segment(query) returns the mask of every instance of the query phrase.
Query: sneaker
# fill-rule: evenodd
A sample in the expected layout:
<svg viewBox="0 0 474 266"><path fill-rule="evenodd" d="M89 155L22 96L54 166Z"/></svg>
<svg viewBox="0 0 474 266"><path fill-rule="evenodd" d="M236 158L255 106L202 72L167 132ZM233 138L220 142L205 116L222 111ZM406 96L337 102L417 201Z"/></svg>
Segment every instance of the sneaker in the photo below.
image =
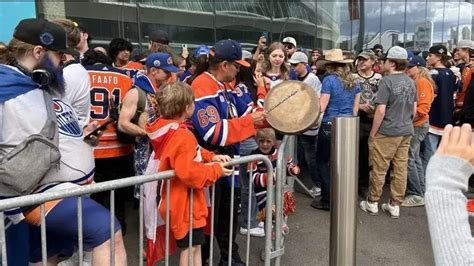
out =
<svg viewBox="0 0 474 266"><path fill-rule="evenodd" d="M249 230L246 228L240 227L240 234L245 235L247 235L248 231L250 231L250 236L259 237L264 237L265 235L265 231L263 227L258 226L254 228L252 228Z"/></svg>
<svg viewBox="0 0 474 266"><path fill-rule="evenodd" d="M328 211L330 210L330 205L328 203L324 203L320 201L322 200L316 199L312 201L311 206L314 208L323 210Z"/></svg>
<svg viewBox="0 0 474 266"><path fill-rule="evenodd" d="M309 190L311 196L314 198L315 198L321 195L321 188L316 186L313 186L310 190L310 192Z"/></svg>
<svg viewBox="0 0 474 266"><path fill-rule="evenodd" d="M372 203L367 200L363 201L361 201L359 207L360 205L360 209L367 213L371 215L378 215L378 202L372 202Z"/></svg>
<svg viewBox="0 0 474 266"><path fill-rule="evenodd" d="M468 213L470 216L474 216L474 199L469 199L467 202L467 209Z"/></svg>
<svg viewBox="0 0 474 266"><path fill-rule="evenodd" d="M420 196L414 195L410 195L406 197L405 197L404 201L401 204L401 206L406 207L413 207L424 206L425 204L424 198Z"/></svg>
<svg viewBox="0 0 474 266"><path fill-rule="evenodd" d="M400 214L400 207L397 205L392 205L389 203L385 203L383 204L382 205L382 209L384 212L388 212L390 214L391 218L399 218Z"/></svg>

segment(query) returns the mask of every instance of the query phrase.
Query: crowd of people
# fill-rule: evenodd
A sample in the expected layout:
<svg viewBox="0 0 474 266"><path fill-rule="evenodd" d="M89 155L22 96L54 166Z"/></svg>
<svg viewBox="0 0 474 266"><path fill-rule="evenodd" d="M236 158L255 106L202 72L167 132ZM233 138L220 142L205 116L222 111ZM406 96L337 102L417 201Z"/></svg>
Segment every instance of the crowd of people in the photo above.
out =
<svg viewBox="0 0 474 266"><path fill-rule="evenodd" d="M302 165L311 179L312 208L330 211L330 163L332 118L357 115L360 119L359 178L360 209L369 214L377 215L385 183L390 182L390 199L380 207L393 218L400 218L400 207L424 206L425 202L425 176L430 173L428 165L449 125L474 124L474 84L473 75L474 49L473 41L461 40L451 54L444 45L434 45L425 53L394 46L384 51L381 45L355 54L337 49L323 50L315 47L310 53L298 48L296 38L288 37L270 44L267 36L260 36L254 49L246 52L235 40L221 40L212 46L200 45L191 54L184 48L179 55L169 45L168 33L158 30L149 33L148 51L135 54L132 43L122 38L113 39L107 47L91 47L91 37L85 28L70 20L25 19L18 24L9 44L0 46L0 135L1 172L11 179L1 177L0 194L2 198L64 189L132 176L173 169L177 175L171 179L170 191L154 182L145 185L145 222L147 241L147 265L159 260L159 220L164 220L166 205L170 207L170 228L177 247L181 249L180 264L186 265L191 252L195 265L209 264L209 186L215 183L214 230L220 253L220 265L227 265L231 251L231 265L244 265L236 241L237 231L256 237L265 237L264 212L267 178L265 166L257 162L231 169L225 166L233 158L253 154L267 155L275 163L280 135L265 122L265 98L269 90L286 80L299 80L313 89L320 104L321 120L297 136L296 161ZM73 254L77 245L77 197L47 202L45 206L48 260L52 265ZM91 252L93 265L107 265L110 261L110 215L106 193L98 193L82 198L84 250ZM33 207L9 210L6 214L13 224L7 233L9 260L37 263L41 262L40 207ZM116 190L115 215L115 264L126 265L127 259L122 236L127 231L125 203L141 193L137 188ZM16 172L26 165L35 165L35 177L28 182ZM289 175L300 175L300 168L290 159L287 166ZM191 218L193 227L191 248L189 226ZM189 203L193 201L193 216L189 217ZM285 198L292 202L292 194Z"/></svg>

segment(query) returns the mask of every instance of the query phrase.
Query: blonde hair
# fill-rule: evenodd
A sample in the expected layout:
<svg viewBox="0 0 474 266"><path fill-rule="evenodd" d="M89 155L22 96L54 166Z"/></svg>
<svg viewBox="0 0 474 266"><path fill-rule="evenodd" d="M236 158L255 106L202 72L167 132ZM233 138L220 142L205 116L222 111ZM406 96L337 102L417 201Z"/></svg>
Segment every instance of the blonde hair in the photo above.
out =
<svg viewBox="0 0 474 266"><path fill-rule="evenodd" d="M21 59L34 49L35 46L24 42L19 40L15 38L13 38L8 45L6 49L1 49L0 52L0 63L3 64L11 65L16 60Z"/></svg>
<svg viewBox="0 0 474 266"><path fill-rule="evenodd" d="M262 64L262 73L266 73L271 70L270 55L272 53L276 50L280 50L283 51L284 55L284 61L280 67L280 71L282 75L284 80L288 80L289 78L289 69L287 64L286 63L288 58L287 53L285 47L282 43L278 42L273 42L268 48L265 53L264 58L264 60Z"/></svg>
<svg viewBox="0 0 474 266"><path fill-rule="evenodd" d="M194 104L194 96L192 88L188 84L181 82L174 82L176 83L166 84L160 88L156 94L159 112L160 116L167 119L171 119L181 115L185 112L188 105Z"/></svg>
<svg viewBox="0 0 474 266"><path fill-rule="evenodd" d="M51 22L56 24L60 26L66 31L67 35L67 39L68 47L74 48L80 43L81 37L81 33L77 23L74 22L68 19L56 19L51 21Z"/></svg>
<svg viewBox="0 0 474 266"><path fill-rule="evenodd" d="M354 76L351 71L349 64L331 63L330 63L326 65L326 67L327 73L336 75L342 82L345 88L349 90L352 90L356 85L356 80Z"/></svg>
<svg viewBox="0 0 474 266"><path fill-rule="evenodd" d="M416 79L423 78L427 79L433 88L433 90L436 94L437 92L437 87L435 82L432 78L431 74L430 74L428 69L426 67L418 66L418 73L416 77Z"/></svg>
<svg viewBox="0 0 474 266"><path fill-rule="evenodd" d="M256 136L256 140L263 139L270 139L274 141L276 140L276 136L275 131L271 128L263 128L258 130L257 131Z"/></svg>

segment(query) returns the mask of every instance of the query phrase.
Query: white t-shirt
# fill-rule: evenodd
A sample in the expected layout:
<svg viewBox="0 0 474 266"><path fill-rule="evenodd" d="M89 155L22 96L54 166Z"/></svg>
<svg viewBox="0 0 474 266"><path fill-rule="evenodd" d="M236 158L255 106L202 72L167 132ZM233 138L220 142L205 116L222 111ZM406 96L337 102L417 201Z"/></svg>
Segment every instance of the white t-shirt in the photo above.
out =
<svg viewBox="0 0 474 266"><path fill-rule="evenodd" d="M312 88L313 88L317 96L320 97L321 91L321 83L319 79L316 75L311 72L308 72L308 73L302 80L298 77L300 80L308 85ZM309 129L302 134L305 135L310 136L314 136L318 135L319 129L320 128L315 127Z"/></svg>
<svg viewBox="0 0 474 266"><path fill-rule="evenodd" d="M62 98L65 102L71 103L70 104L76 113L80 124L82 128L83 127L88 124L90 115L90 91L91 87L88 72L82 65L78 63L74 63L67 66L63 69L63 73L65 82L65 93Z"/></svg>

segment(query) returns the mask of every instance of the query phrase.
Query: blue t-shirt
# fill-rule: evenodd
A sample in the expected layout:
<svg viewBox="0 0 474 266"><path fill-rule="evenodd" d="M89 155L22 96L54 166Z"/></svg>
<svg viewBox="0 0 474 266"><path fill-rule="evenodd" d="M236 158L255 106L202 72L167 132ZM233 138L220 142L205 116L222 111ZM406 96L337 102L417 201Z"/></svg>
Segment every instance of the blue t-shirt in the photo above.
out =
<svg viewBox="0 0 474 266"><path fill-rule="evenodd" d="M332 74L324 78L322 85L321 94L330 94L330 99L327 107L323 117L323 122L327 122L331 121L333 117L348 116L353 116L353 108L356 94L361 93L361 88L359 84L350 90L346 89L341 81L336 75Z"/></svg>

